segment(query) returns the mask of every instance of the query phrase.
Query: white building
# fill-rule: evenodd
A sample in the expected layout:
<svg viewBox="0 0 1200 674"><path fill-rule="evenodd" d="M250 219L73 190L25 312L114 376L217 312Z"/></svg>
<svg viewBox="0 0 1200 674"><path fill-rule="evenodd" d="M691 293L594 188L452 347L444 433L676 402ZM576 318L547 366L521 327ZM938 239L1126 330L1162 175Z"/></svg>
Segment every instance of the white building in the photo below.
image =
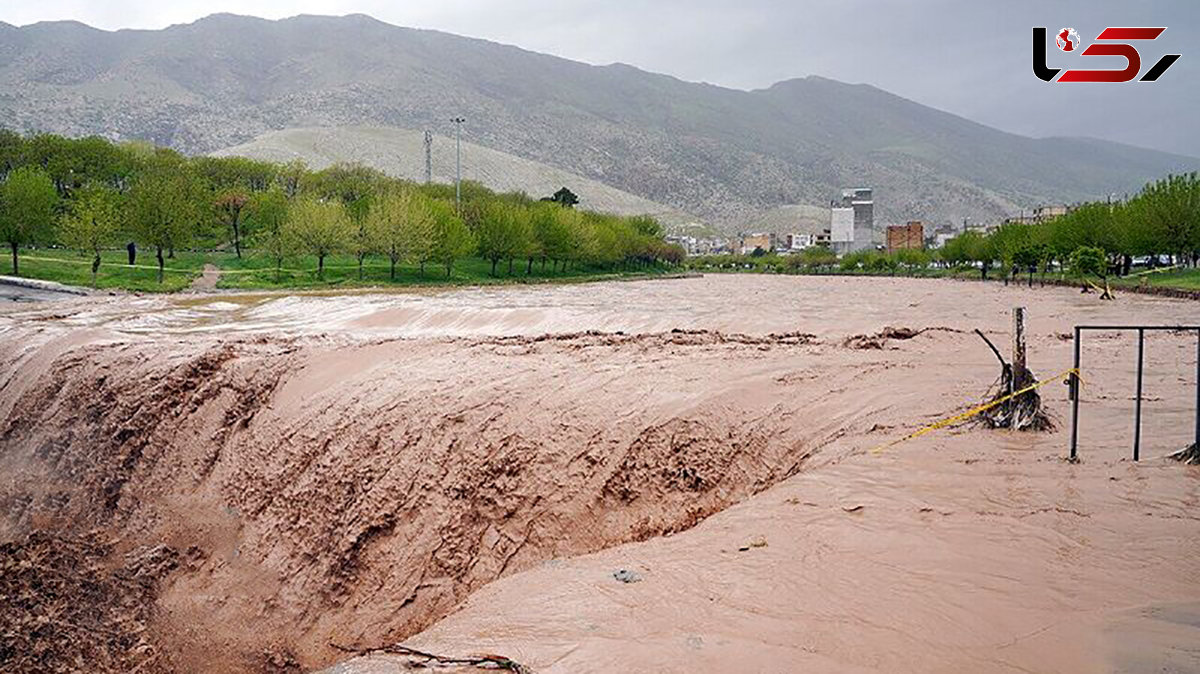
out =
<svg viewBox="0 0 1200 674"><path fill-rule="evenodd" d="M882 236L875 228L873 214L873 193L871 188L851 188L843 190L841 201L831 203L831 245L835 253L841 254L873 248L882 244Z"/></svg>

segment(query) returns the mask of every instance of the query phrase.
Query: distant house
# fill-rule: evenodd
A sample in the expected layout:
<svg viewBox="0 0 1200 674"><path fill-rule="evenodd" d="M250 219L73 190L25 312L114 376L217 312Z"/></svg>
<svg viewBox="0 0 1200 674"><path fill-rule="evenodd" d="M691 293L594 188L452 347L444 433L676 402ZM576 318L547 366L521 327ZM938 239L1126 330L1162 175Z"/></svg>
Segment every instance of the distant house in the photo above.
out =
<svg viewBox="0 0 1200 674"><path fill-rule="evenodd" d="M779 252L796 252L818 244L819 234L789 233L781 236L779 242Z"/></svg>
<svg viewBox="0 0 1200 674"><path fill-rule="evenodd" d="M891 225L887 227L886 236L886 244L888 253L893 253L899 250L908 249L921 249L925 248L924 227L922 221L910 221L904 225Z"/></svg>
<svg viewBox="0 0 1200 674"><path fill-rule="evenodd" d="M776 249L776 235L773 233L754 233L742 236L739 252L745 255L753 253L756 249L760 249L765 252L770 252Z"/></svg>

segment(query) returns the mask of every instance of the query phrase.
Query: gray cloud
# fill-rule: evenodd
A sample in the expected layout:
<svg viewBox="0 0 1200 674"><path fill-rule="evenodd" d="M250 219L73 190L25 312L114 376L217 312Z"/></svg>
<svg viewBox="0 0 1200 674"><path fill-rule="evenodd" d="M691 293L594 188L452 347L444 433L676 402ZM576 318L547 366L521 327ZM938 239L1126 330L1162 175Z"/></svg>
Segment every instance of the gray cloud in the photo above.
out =
<svg viewBox="0 0 1200 674"><path fill-rule="evenodd" d="M850 82L864 82L983 123L1032 136L1068 135L1097 137L1200 156L1200 129L1192 121L1200 104L1200 2L1180 0L1133 3L1123 0L1069 0L1052 3L1024 0L993 4L955 0L810 0L806 2L699 0L581 2L577 0L443 0L439 2L387 2L380 0L306 0L258 2L118 0L107 2L76 0L10 0L0 7L0 20L20 25L40 20L73 19L107 29L126 27L159 28L221 11L276 18L302 13L337 14L361 12L395 24L437 29L497 41L597 64L621 62L691 80L747 89L767 86L782 79L816 74ZM1097 84L1048 84L1034 78L1030 69L1030 28L1035 25L1076 28L1086 42L1107 26L1168 26L1168 31L1155 42L1141 45L1146 62L1165 52L1184 54L1159 83ZM1055 66L1082 65L1080 55L1050 51ZM1120 66L1093 56L1092 66Z"/></svg>

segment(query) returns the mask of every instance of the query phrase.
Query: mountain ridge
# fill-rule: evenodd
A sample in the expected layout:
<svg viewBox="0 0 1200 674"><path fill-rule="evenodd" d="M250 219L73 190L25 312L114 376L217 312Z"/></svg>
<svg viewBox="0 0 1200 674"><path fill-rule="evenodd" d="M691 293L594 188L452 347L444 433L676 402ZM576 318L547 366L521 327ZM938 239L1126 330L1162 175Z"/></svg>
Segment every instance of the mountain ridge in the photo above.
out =
<svg viewBox="0 0 1200 674"><path fill-rule="evenodd" d="M995 129L866 84L849 84L814 75L784 80L762 89L742 90L683 80L624 64L592 65L496 42L433 30L394 26L363 14L335 17L304 15L272 21L226 13L158 30L81 31L78 24L45 23L0 31L0 93L0 124L21 130L145 139L196 154L244 144L268 132L299 127L387 126L449 133L449 118L465 115L464 139L506 154L538 162L732 228L750 225L758 215L791 204L825 205L849 184L874 186L880 220L989 221L1044 202L1076 201L1133 190L1166 172L1200 168L1200 159L1092 139L1032 138Z"/></svg>

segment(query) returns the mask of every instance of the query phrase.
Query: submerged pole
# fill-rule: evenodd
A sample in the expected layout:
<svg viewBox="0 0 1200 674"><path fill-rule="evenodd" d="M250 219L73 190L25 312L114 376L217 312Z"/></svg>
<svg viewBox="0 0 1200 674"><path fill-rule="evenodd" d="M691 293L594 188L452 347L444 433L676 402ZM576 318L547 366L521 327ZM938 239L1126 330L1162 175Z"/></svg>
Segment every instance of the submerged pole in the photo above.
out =
<svg viewBox="0 0 1200 674"><path fill-rule="evenodd" d="M1081 340L1082 330L1078 325L1074 327L1074 352L1073 371L1070 375L1069 382L1069 396L1072 401L1072 427L1070 451L1070 462L1077 462L1078 421L1080 392L1079 387L1079 373L1081 361ZM1200 388L1197 393L1200 395Z"/></svg>
<svg viewBox="0 0 1200 674"><path fill-rule="evenodd" d="M1144 341L1145 330L1139 327L1138 332L1137 378L1136 389L1135 419L1133 454L1133 460L1138 461L1140 457L1140 438L1143 383Z"/></svg>

